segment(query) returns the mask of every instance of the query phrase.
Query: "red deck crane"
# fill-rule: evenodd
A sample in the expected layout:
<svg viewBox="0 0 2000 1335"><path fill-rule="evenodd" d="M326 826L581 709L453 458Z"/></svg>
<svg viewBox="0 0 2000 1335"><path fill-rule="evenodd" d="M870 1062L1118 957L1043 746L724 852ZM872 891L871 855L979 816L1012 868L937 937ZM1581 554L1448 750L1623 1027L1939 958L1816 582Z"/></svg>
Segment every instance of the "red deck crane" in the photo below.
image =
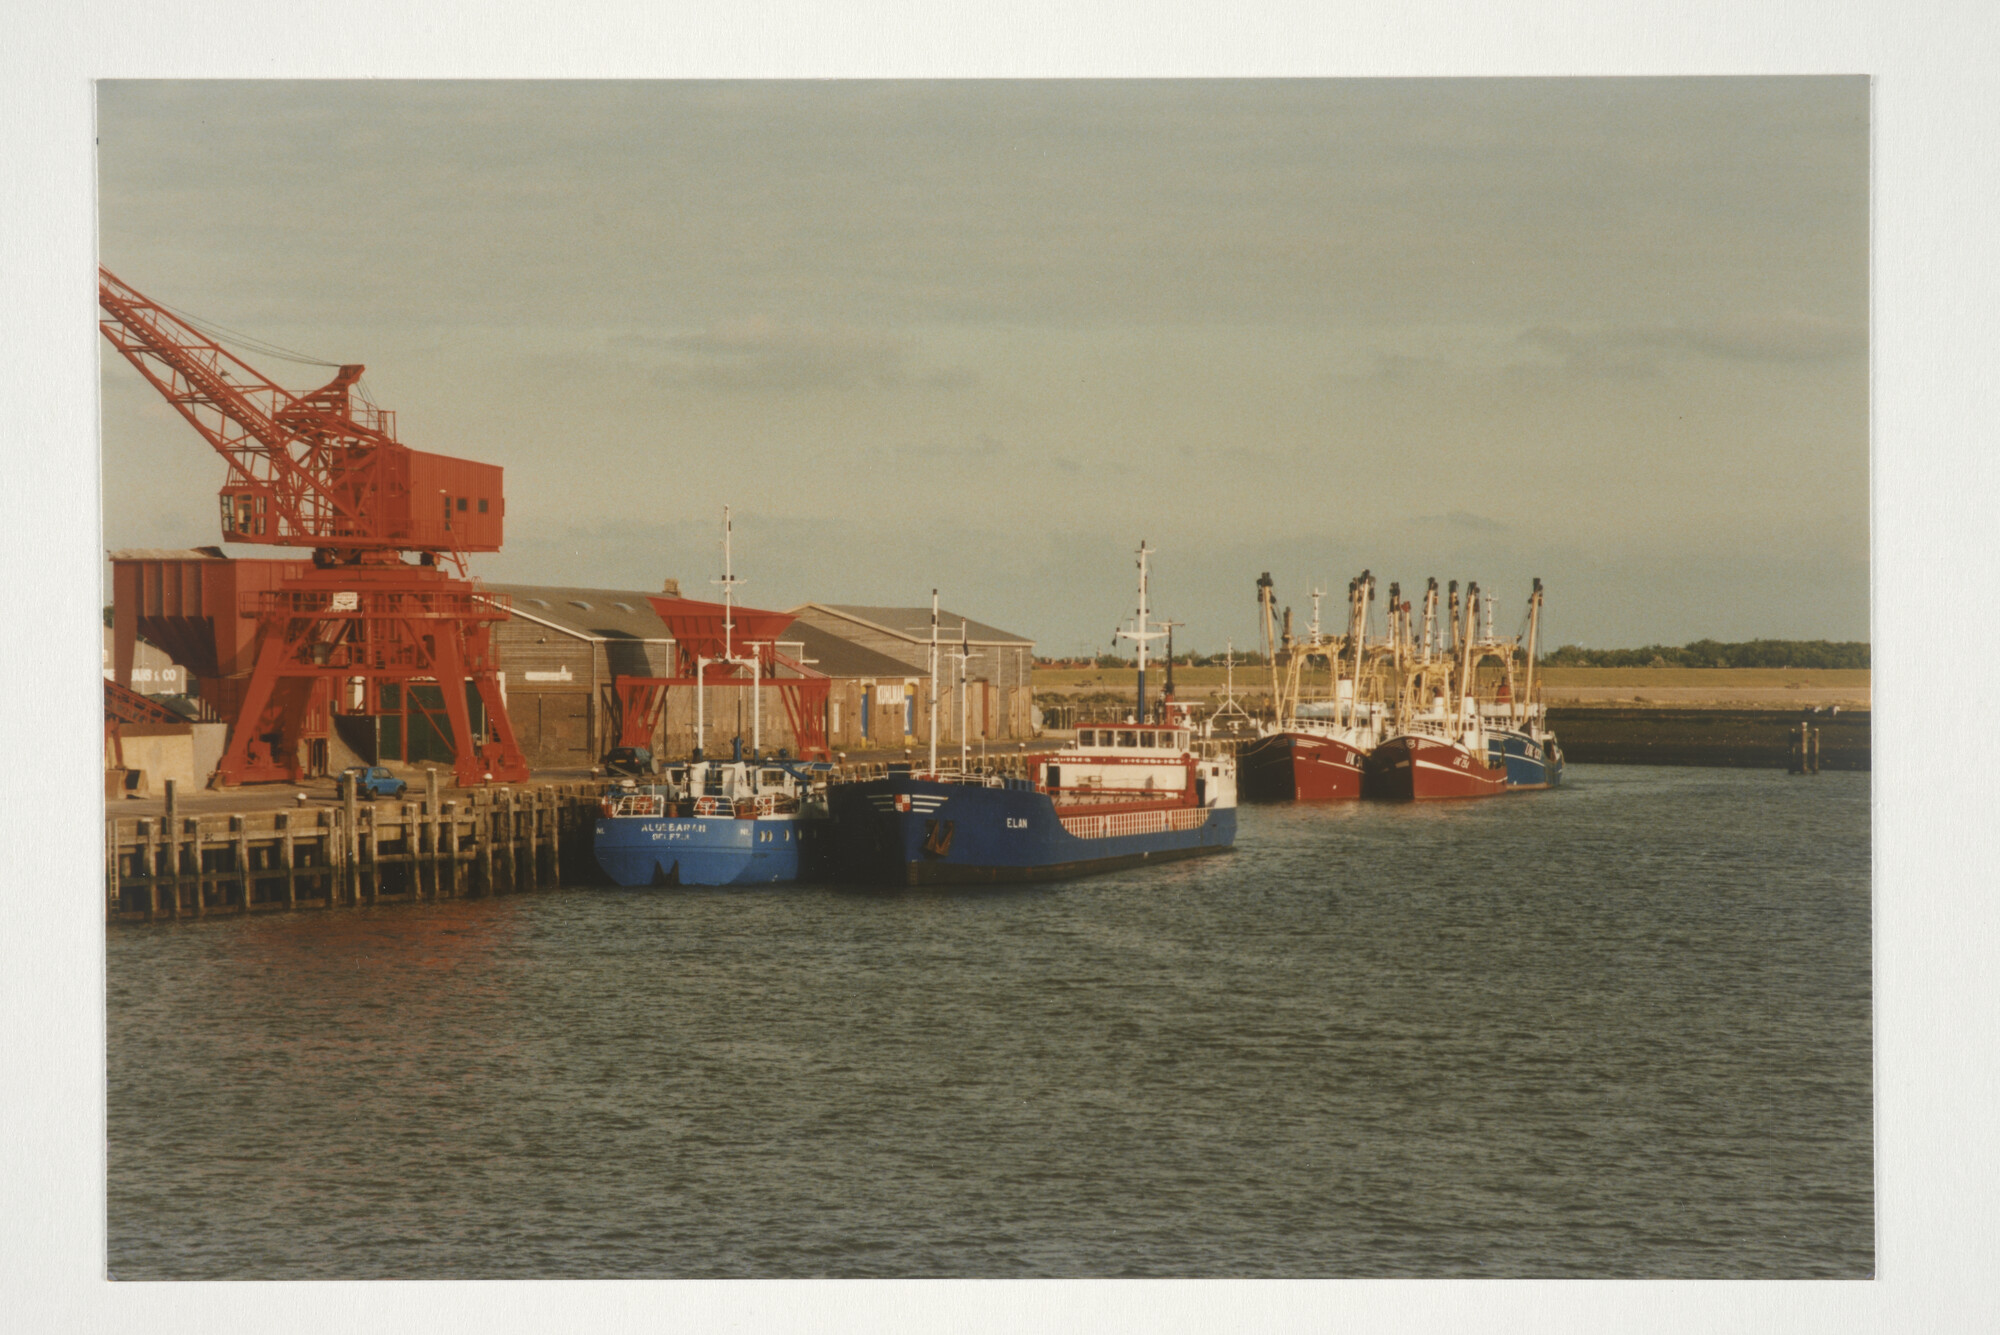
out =
<svg viewBox="0 0 2000 1335"><path fill-rule="evenodd" d="M312 549L312 557L256 596L258 639L254 665L232 720L217 778L222 783L299 780L298 743L309 701L359 682L361 713L380 710L383 686L435 682L443 696L457 780L467 786L489 779L517 782L529 777L500 694L490 646L490 627L508 616L507 602L464 577L464 553L499 550L504 510L501 467L409 449L396 440L393 415L356 398L362 365L343 365L329 384L304 394L284 390L195 327L100 268L101 331L228 463L228 475L220 495L225 541ZM474 739L465 683L471 681L484 707L491 739Z"/></svg>

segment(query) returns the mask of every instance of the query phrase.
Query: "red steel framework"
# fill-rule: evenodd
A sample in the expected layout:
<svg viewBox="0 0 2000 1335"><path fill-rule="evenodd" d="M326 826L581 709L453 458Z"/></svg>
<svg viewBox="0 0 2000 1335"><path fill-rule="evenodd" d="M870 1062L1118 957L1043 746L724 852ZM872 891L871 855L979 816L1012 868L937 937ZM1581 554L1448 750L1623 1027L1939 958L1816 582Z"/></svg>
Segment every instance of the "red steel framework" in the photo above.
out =
<svg viewBox="0 0 2000 1335"><path fill-rule="evenodd" d="M748 649L758 658L757 684L776 687L802 759L831 759L822 719L832 679L778 651L777 638L795 619L789 614L697 600L656 596L648 599L669 631L681 675L673 677L615 677L610 689L620 747L648 747L664 710L669 687L677 687L751 688L754 676L741 663L723 661L727 649L742 657ZM797 675L779 677L780 667ZM707 660L697 678L697 661Z"/></svg>
<svg viewBox="0 0 2000 1335"><path fill-rule="evenodd" d="M234 711L216 779L223 784L300 779L298 744L312 702L338 699L340 684L359 680L363 712L378 708L383 684L437 683L448 719L456 778L461 785L529 777L499 691L490 627L509 616L508 605L464 577L464 553L500 549L504 505L500 467L411 449L395 440L393 415L356 398L363 366L345 364L324 387L299 395L283 389L202 332L99 267L103 334L228 463L220 498L225 541L312 548L312 560L253 596L257 628L256 660ZM464 683L470 680L484 707L491 739L475 739ZM440 567L449 558L457 578Z"/></svg>

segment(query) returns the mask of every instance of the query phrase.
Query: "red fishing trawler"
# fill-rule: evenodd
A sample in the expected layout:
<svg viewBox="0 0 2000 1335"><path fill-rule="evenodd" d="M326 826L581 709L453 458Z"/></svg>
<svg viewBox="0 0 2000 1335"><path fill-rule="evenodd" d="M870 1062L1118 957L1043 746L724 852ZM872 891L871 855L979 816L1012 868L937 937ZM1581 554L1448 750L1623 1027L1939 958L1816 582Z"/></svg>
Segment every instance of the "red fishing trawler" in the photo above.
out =
<svg viewBox="0 0 2000 1335"><path fill-rule="evenodd" d="M1456 580L1449 585L1450 647L1435 644L1438 586L1433 578L1426 592L1422 638L1411 643L1411 660L1403 671L1398 694L1395 731L1372 750L1364 767L1363 794L1371 798L1421 800L1494 796L1507 791L1507 767L1497 738L1489 735L1486 713L1481 707L1477 690L1479 666L1488 658L1498 656L1501 642L1477 633L1478 585L1469 583L1462 612ZM1409 636L1400 629L1395 637L1399 652Z"/></svg>
<svg viewBox="0 0 2000 1335"><path fill-rule="evenodd" d="M1374 577L1367 572L1350 583L1350 622L1345 636L1322 638L1319 625L1318 591L1313 591L1314 615L1306 640L1275 652L1273 587L1268 572L1257 582L1278 721L1265 735L1246 745L1239 758L1239 782L1245 797L1260 800L1349 801L1363 796L1364 762L1386 730L1389 715L1380 688L1379 651L1371 658L1366 633L1369 606L1374 596ZM1303 676L1316 667L1326 668L1329 690L1324 696L1306 697Z"/></svg>

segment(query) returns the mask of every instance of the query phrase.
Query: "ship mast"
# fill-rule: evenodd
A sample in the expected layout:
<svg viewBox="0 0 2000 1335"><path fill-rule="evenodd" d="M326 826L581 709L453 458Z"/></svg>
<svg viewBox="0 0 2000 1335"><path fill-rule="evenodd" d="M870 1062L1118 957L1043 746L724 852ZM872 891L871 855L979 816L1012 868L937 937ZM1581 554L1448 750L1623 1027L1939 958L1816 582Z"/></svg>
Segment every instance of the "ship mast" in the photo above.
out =
<svg viewBox="0 0 2000 1335"><path fill-rule="evenodd" d="M1440 648L1447 648L1454 659L1460 654L1460 603L1457 579L1448 582L1448 599L1447 622L1450 634L1450 643Z"/></svg>
<svg viewBox="0 0 2000 1335"><path fill-rule="evenodd" d="M731 552L733 528L730 506L724 505L725 530L724 539L725 573L721 580L713 581L723 586L725 613L723 625L725 632L725 650L724 661L733 661L733 587L738 582L733 575Z"/></svg>
<svg viewBox="0 0 2000 1335"><path fill-rule="evenodd" d="M1254 722L1233 694L1233 640L1226 642L1225 663L1225 694L1221 702L1217 704L1204 724L1204 735L1212 735L1215 725L1224 718L1229 718L1247 723Z"/></svg>
<svg viewBox="0 0 2000 1335"><path fill-rule="evenodd" d="M1353 665L1351 679L1350 705L1347 722L1350 727L1356 726L1360 701L1362 662L1366 633L1368 603L1372 600L1373 576L1365 569L1353 586L1351 605L1353 628Z"/></svg>
<svg viewBox="0 0 2000 1335"><path fill-rule="evenodd" d="M1402 667L1406 634L1406 625L1399 581L1392 581L1389 592L1389 623L1390 659L1392 671L1399 672Z"/></svg>
<svg viewBox="0 0 2000 1335"><path fill-rule="evenodd" d="M1531 722L1529 714L1534 698L1534 678L1538 640L1538 624L1542 598L1542 582L1538 577L1533 580L1532 590L1529 602L1529 616L1525 680L1523 688L1522 715L1523 722Z"/></svg>
<svg viewBox="0 0 2000 1335"><path fill-rule="evenodd" d="M724 598L725 653L720 659L696 658L697 709L696 734L693 759L702 760L705 741L705 668L712 663L735 664L741 662L733 655L733 587L738 581L733 575L731 551L733 526L730 506L724 505L724 544L725 572L723 578L711 581L722 586ZM758 735L758 725L753 716L753 739ZM753 711L758 702L753 694ZM737 743L740 751L740 730Z"/></svg>
<svg viewBox="0 0 2000 1335"><path fill-rule="evenodd" d="M958 653L960 713L961 753L961 775L967 771L969 763L969 696L967 670L969 655L968 623L961 614L961 642Z"/></svg>
<svg viewBox="0 0 2000 1335"><path fill-rule="evenodd" d="M938 673L938 591L934 587L930 624L929 661L930 688L929 725L929 772L934 777L937 772Z"/></svg>
<svg viewBox="0 0 2000 1335"><path fill-rule="evenodd" d="M1429 577L1424 602L1423 634L1421 654L1421 662L1427 666L1432 660L1435 640L1438 587L1435 577Z"/></svg>
<svg viewBox="0 0 2000 1335"><path fill-rule="evenodd" d="M1458 630L1460 665L1460 675L1457 725L1454 735L1464 736L1469 709L1476 711L1476 695L1473 679L1475 656L1473 647L1476 628L1478 589L1477 583L1468 581L1463 616L1463 624Z"/></svg>
<svg viewBox="0 0 2000 1335"><path fill-rule="evenodd" d="M1143 539L1137 552L1139 576L1138 590L1139 598L1135 629L1119 629L1114 637L1133 639L1137 646L1137 706L1134 720L1142 726L1146 721L1145 701L1146 643L1151 639L1160 637L1161 632L1149 629L1148 584L1148 557L1153 553Z"/></svg>
<svg viewBox="0 0 2000 1335"><path fill-rule="evenodd" d="M1273 700L1277 723L1282 726L1284 720L1283 693L1279 680L1274 637L1274 615L1275 601L1274 584L1268 571L1261 574L1257 586L1266 659L1271 672Z"/></svg>

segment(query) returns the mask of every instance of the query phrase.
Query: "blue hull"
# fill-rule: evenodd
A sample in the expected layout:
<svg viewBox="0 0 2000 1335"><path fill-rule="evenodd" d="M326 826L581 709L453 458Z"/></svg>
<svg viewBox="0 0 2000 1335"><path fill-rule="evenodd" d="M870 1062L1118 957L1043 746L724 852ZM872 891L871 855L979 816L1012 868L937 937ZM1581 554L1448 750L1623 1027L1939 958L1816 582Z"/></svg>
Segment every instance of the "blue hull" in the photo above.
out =
<svg viewBox="0 0 2000 1335"><path fill-rule="evenodd" d="M834 870L844 878L863 882L915 885L1063 879L1155 861L1221 851L1233 845L1237 821L1235 808L1198 809L1192 827L1084 838L1065 830L1050 798L1021 780L1008 780L998 787L945 783L894 774L886 778L837 786L831 792Z"/></svg>
<svg viewBox="0 0 2000 1335"><path fill-rule="evenodd" d="M1551 737L1540 743L1527 734L1513 731L1496 731L1489 734L1488 751L1489 758L1504 761L1506 772L1505 787L1510 790L1528 790L1552 788L1560 785L1563 768L1562 752Z"/></svg>
<svg viewBox="0 0 2000 1335"><path fill-rule="evenodd" d="M776 884L797 881L821 838L823 822L781 818L646 817L624 816L597 819L593 848L600 868L620 886L688 885L713 886Z"/></svg>

